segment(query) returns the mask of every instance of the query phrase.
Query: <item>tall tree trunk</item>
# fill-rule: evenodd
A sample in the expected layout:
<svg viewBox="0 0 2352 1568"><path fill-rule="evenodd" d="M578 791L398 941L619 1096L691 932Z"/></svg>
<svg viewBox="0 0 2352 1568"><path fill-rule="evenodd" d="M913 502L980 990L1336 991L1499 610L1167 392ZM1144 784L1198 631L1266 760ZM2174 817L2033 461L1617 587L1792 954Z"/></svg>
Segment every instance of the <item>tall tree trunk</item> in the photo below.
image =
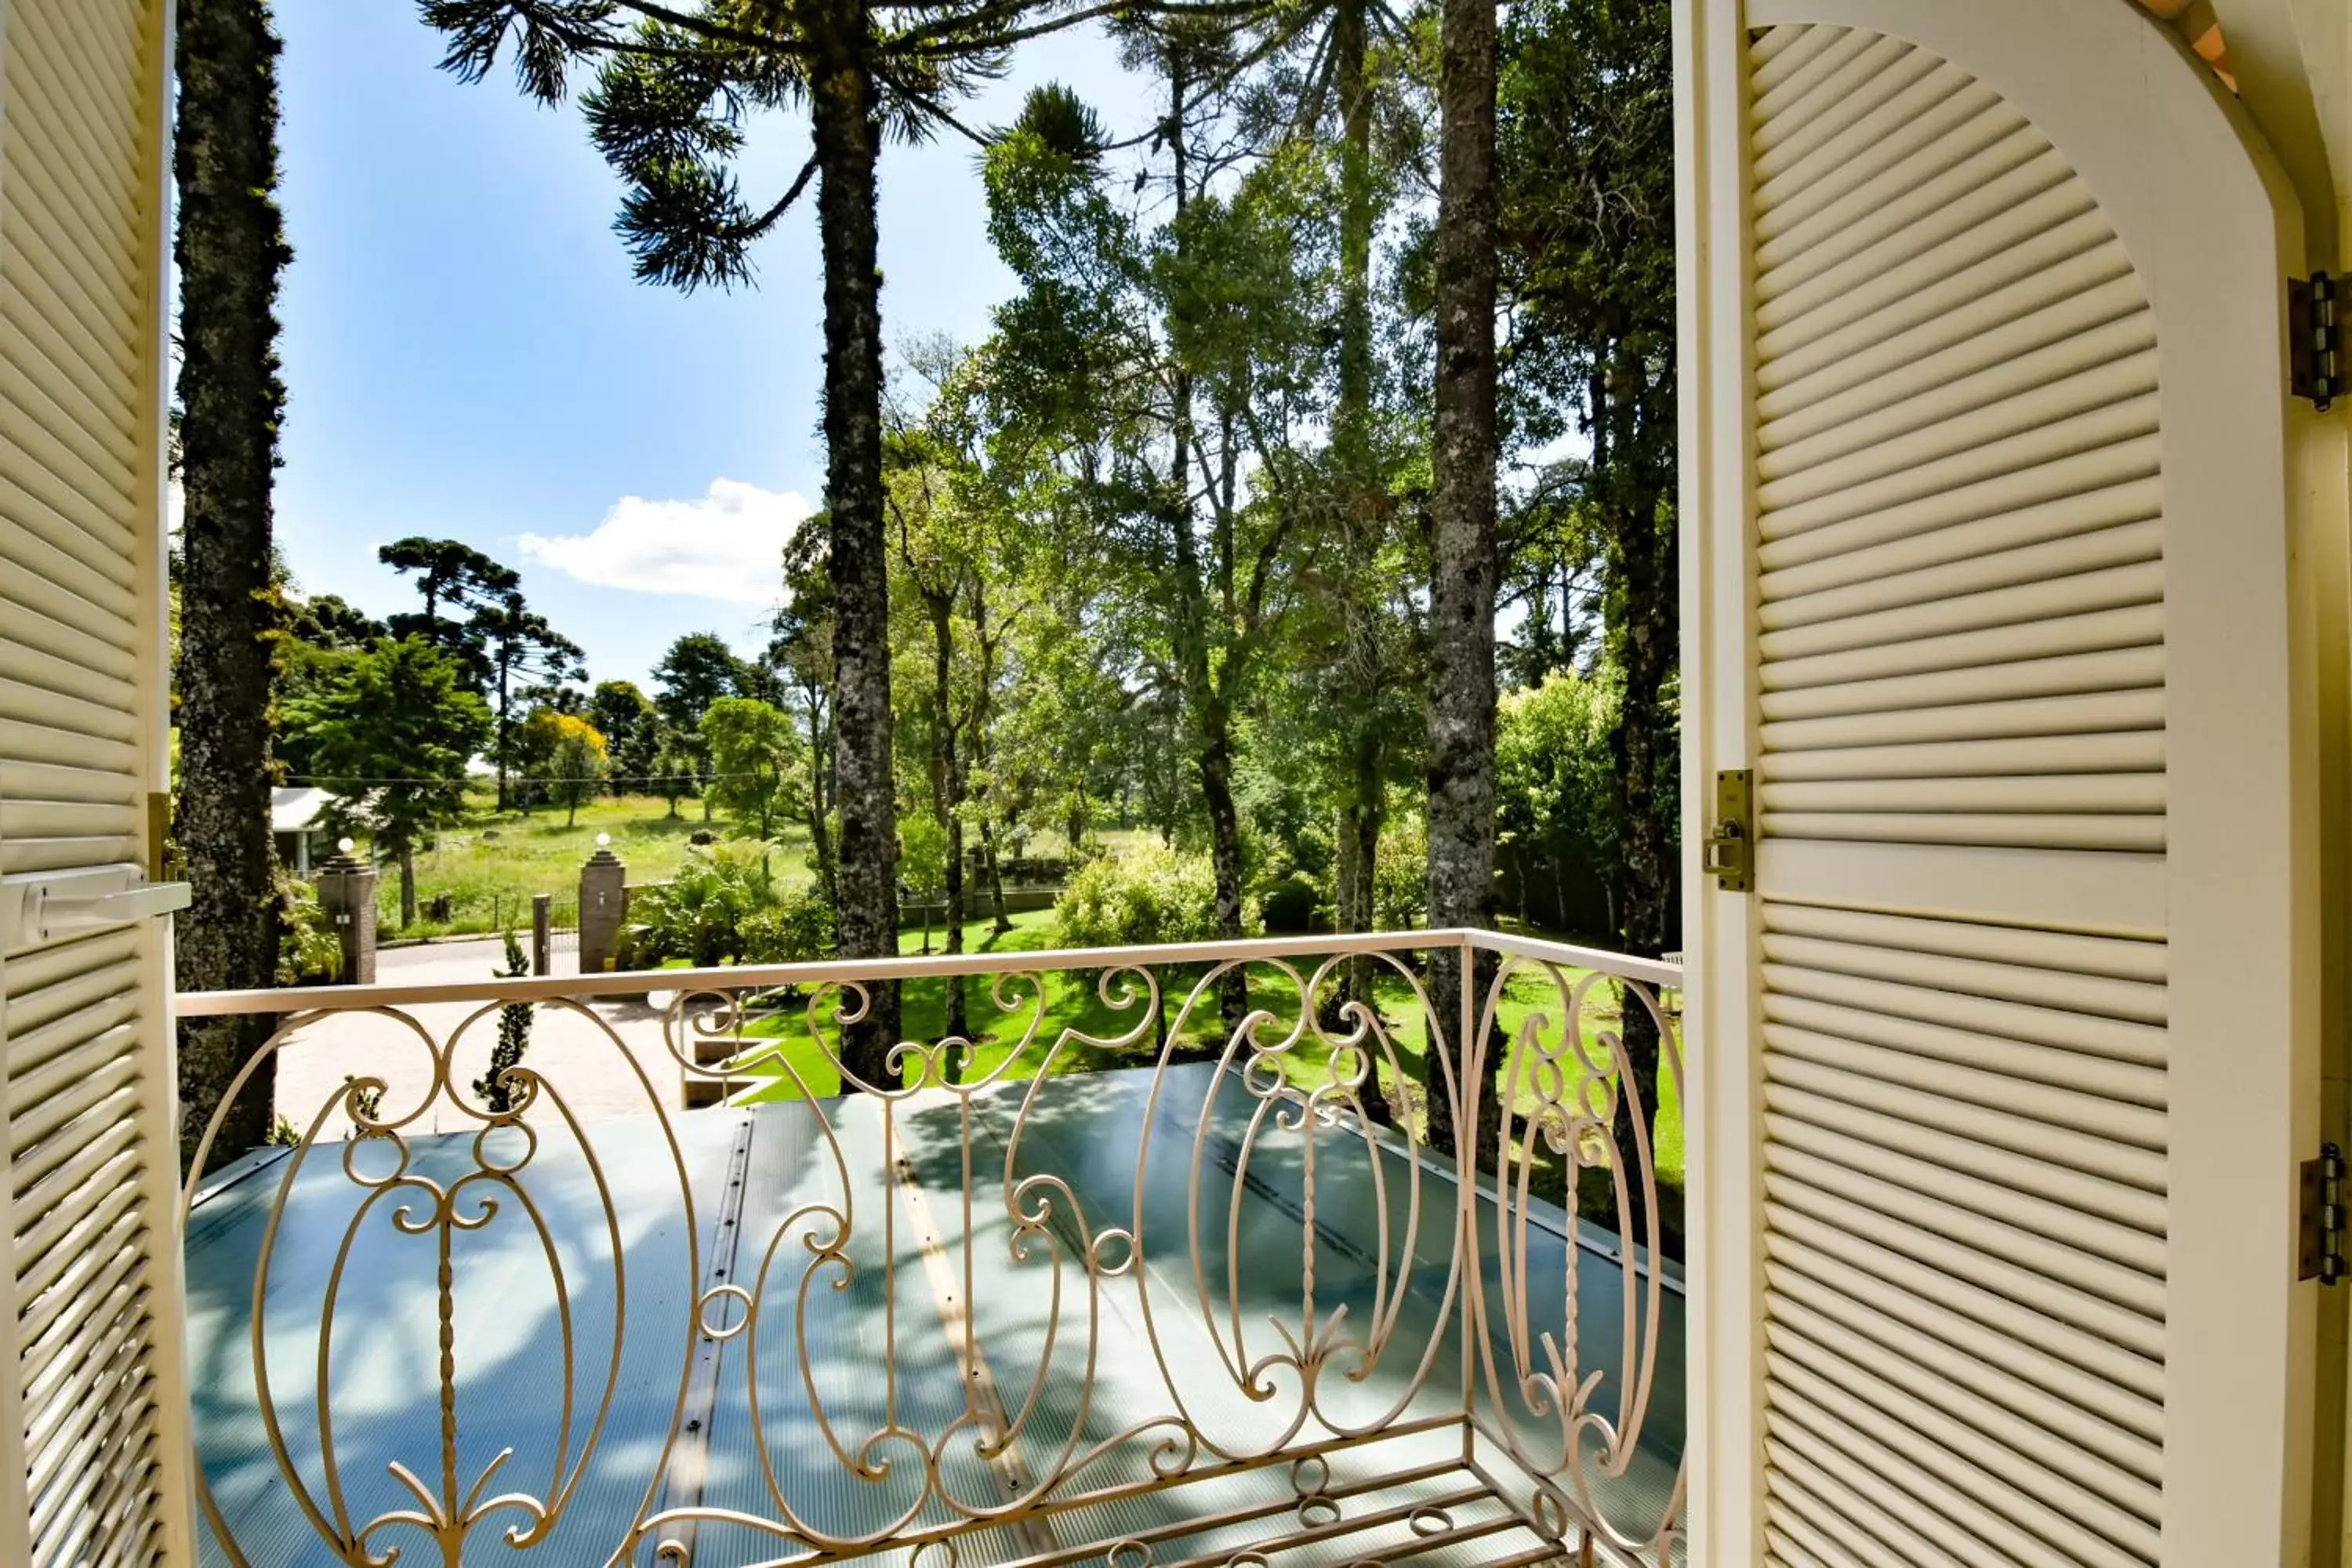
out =
<svg viewBox="0 0 2352 1568"><path fill-rule="evenodd" d="M953 619L951 592L931 595L930 609L934 640L934 736L933 779L934 810L942 832L946 853L943 869L944 951L950 955L962 953L965 887L961 806L963 788L952 710ZM943 1031L949 1036L968 1037L965 989L961 977L949 980Z"/></svg>
<svg viewBox="0 0 2352 1568"><path fill-rule="evenodd" d="M822 802L821 779L813 776L811 782L811 806L807 818L821 891L829 903L837 903L837 884L828 815ZM815 775L821 764L812 760L811 773Z"/></svg>
<svg viewBox="0 0 2352 1568"><path fill-rule="evenodd" d="M837 936L840 953L850 958L896 956L898 923L887 586L882 469L882 358L876 203L878 126L867 14L859 0L803 0L806 35L818 46L809 64L809 90L820 183L818 211L824 262L827 497L831 523L829 574L835 596L835 783L839 802ZM884 1086L887 1055L900 1037L898 985L877 983L863 1018L844 1029L845 1065L869 1084Z"/></svg>
<svg viewBox="0 0 2352 1568"><path fill-rule="evenodd" d="M1337 809L1334 826L1334 931L1349 933L1360 929L1352 922L1358 904L1357 886L1360 874L1356 848L1358 841L1351 805L1344 801Z"/></svg>
<svg viewBox="0 0 2352 1568"><path fill-rule="evenodd" d="M992 705L997 642L989 636L985 573L975 572L972 582L971 614L975 640L981 652L977 690L970 720L973 752L989 780L987 807L979 816L981 850L993 912L992 931L999 935L1012 929L1004 906L1002 877L998 864L992 821L1003 800L1002 787L993 773L992 740ZM960 801L967 792L959 784Z"/></svg>
<svg viewBox="0 0 2352 1568"><path fill-rule="evenodd" d="M992 911L992 931L1000 935L1013 929L1005 907L1003 876L991 820L983 816L981 824L981 836Z"/></svg>
<svg viewBox="0 0 2352 1568"><path fill-rule="evenodd" d="M1496 173L1496 18L1492 0L1444 0L1441 26L1441 186L1436 253L1436 342L1430 651L1428 818L1428 903L1433 927L1490 925L1495 861L1495 602L1498 580L1496 509L1497 368L1495 323L1498 205ZM1432 997L1448 1036L1459 1036L1460 954L1434 954ZM1443 1149L1454 1146L1454 1119L1433 1047L1425 1059L1431 1140ZM1454 1091L1468 1099L1472 1087L1463 1079L1469 1041L1454 1038Z"/></svg>
<svg viewBox="0 0 2352 1568"><path fill-rule="evenodd" d="M397 856L402 913L401 929L404 931L415 923L417 908L414 844L404 840L398 847Z"/></svg>
<svg viewBox="0 0 2352 1568"><path fill-rule="evenodd" d="M269 816L272 640L278 618L271 589L272 486L284 391L276 374L276 299L280 271L289 258L276 203L277 60L280 48L262 0L182 0L177 37L178 124L174 145L183 361L178 384L184 500L178 668L181 786L173 826L193 889L189 913L177 924L176 982L181 990L264 988L274 983L282 918L274 886ZM178 1056L184 1158L192 1152L232 1079L271 1030L273 1020L257 1017L185 1025ZM275 1070L266 1063L223 1118L215 1152L226 1159L265 1141L272 1126Z"/></svg>
<svg viewBox="0 0 2352 1568"><path fill-rule="evenodd" d="M1238 811L1233 791L1234 751L1230 716L1223 696L1214 696L1202 706L1200 771L1210 832L1218 937L1235 941L1244 934L1242 917L1243 861ZM1226 1029L1236 1027L1246 1006L1245 999L1236 1009L1231 983L1224 987Z"/></svg>
<svg viewBox="0 0 2352 1568"><path fill-rule="evenodd" d="M1370 152L1372 108L1367 72L1369 0L1340 0L1333 23L1332 46L1334 79L1343 121L1340 153L1341 209L1339 262L1341 296L1338 395L1334 416L1334 438L1344 457L1362 458L1369 444L1373 351L1370 265L1374 199Z"/></svg>
<svg viewBox="0 0 2352 1568"><path fill-rule="evenodd" d="M838 909L838 898L824 763L826 740L822 689L809 689L808 803L806 822L810 830L820 889L827 903Z"/></svg>
<svg viewBox="0 0 2352 1568"><path fill-rule="evenodd" d="M1339 789L1335 924L1340 931L1369 931L1375 923L1372 892L1378 842L1384 817L1385 719L1381 700L1383 677L1374 564L1380 549L1382 514L1372 448L1371 416L1374 362L1370 260L1374 205L1370 149L1372 104L1367 71L1370 0L1339 0L1331 34L1334 79L1341 110L1339 272L1340 309L1337 398L1333 423L1343 562L1340 707L1344 773ZM1370 1003L1373 969L1369 960L1347 965L1343 989L1347 996Z"/></svg>
<svg viewBox="0 0 2352 1568"><path fill-rule="evenodd" d="M502 658L498 665L498 697L496 746L496 810L503 812L509 808L509 770L511 749L510 698L509 691L510 670L508 661Z"/></svg>
<svg viewBox="0 0 2352 1568"><path fill-rule="evenodd" d="M1361 930L1371 931L1379 926L1379 916L1376 903L1378 847L1385 822L1384 794L1376 763L1360 754L1356 786L1360 795L1351 818L1355 840L1351 852L1358 867L1358 910Z"/></svg>
<svg viewBox="0 0 2352 1568"><path fill-rule="evenodd" d="M1194 377L1180 365L1172 377L1173 426L1168 502L1177 593L1177 651L1194 729L1194 742L1211 835L1217 935L1230 941L1242 936L1242 873L1238 815L1232 792L1233 755L1230 717L1212 673L1208 624L1208 588L1190 496L1193 461L1202 444L1195 424ZM1183 116L1189 79L1180 54L1171 59L1170 79L1172 185L1180 246L1185 243L1181 221L1191 200L1189 147ZM1245 978L1236 969L1219 986L1221 1019L1227 1035L1238 1028L1247 1010ZM1229 567L1229 548L1219 558Z"/></svg>
<svg viewBox="0 0 2352 1568"><path fill-rule="evenodd" d="M1640 428L1648 366L1622 336L1612 342L1594 376L1595 470L1609 531L1618 623L1612 630L1624 684L1612 748L1618 797L1618 934L1624 952L1652 957L1672 945L1675 869L1670 809L1658 786L1672 763L1673 736L1665 689L1677 653L1678 617L1668 522L1657 478L1643 460L1648 447ZM1658 1107L1661 1040L1656 1020L1629 992L1620 1024L1624 1072L1635 1087L1648 1131L1654 1129ZM1632 1160L1633 1095L1620 1095L1615 1121L1619 1146Z"/></svg>

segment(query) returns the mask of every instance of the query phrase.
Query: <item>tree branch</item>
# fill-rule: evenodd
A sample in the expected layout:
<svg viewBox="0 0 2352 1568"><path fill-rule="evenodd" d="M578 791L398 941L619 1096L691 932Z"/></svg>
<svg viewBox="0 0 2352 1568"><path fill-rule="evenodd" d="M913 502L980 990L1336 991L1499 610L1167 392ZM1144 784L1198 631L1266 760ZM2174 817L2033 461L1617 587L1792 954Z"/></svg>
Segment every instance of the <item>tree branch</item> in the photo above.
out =
<svg viewBox="0 0 2352 1568"><path fill-rule="evenodd" d="M760 216L740 226L745 237L755 237L762 234L784 215L803 193L819 168L818 158L813 153L804 163L790 185L778 201Z"/></svg>
<svg viewBox="0 0 2352 1568"><path fill-rule="evenodd" d="M610 0L614 5L643 16L714 42L732 44L748 48L801 56L814 53L807 41L788 36L740 28L690 13L678 11L656 0Z"/></svg>
<svg viewBox="0 0 2352 1568"><path fill-rule="evenodd" d="M970 127L951 112L935 97L908 87L898 75L877 61L875 75L905 100L983 149L994 146L994 139Z"/></svg>
<svg viewBox="0 0 2352 1568"><path fill-rule="evenodd" d="M1030 25L978 37L955 36L999 20L1010 20L1039 7L1036 0L999 0L978 12L918 26L887 45L887 52L926 58L973 54L996 50L1011 44L1059 32L1104 16L1146 15L1176 17L1237 17L1265 10L1265 0L1106 0Z"/></svg>

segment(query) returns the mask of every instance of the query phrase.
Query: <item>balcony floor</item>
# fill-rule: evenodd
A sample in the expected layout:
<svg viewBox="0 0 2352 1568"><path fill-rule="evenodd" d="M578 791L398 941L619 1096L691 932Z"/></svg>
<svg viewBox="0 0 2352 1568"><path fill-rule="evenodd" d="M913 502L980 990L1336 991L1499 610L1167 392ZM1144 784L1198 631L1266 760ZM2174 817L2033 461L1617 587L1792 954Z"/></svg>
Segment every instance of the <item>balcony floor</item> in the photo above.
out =
<svg viewBox="0 0 2352 1568"><path fill-rule="evenodd" d="M445 1457L435 1229L402 1235L394 1212L433 1208L424 1186L390 1184L392 1147L337 1144L253 1158L198 1200L186 1255L199 1450L223 1521L255 1566L336 1561L275 1458L254 1375L257 1340L287 1459L325 1520L362 1521L474 1489L549 1498L577 1483L539 1549L512 1554L497 1539L523 1511L488 1516L467 1540L463 1560L604 1563L641 1517L674 1515L631 1559L675 1537L699 1568L801 1559L974 1564L1519 1563L1558 1559L1562 1548L1532 1527L1526 1479L1463 1422L1460 1318L1444 1299L1455 1189L1424 1170L1413 1258L1386 1350L1360 1381L1345 1352L1322 1368L1316 1416L1301 1421L1295 1357L1303 1325L1360 1332L1383 1307L1381 1259L1405 1255L1409 1170L1392 1148L1375 1163L1354 1135L1318 1138L1311 1205L1299 1138L1282 1139L1236 1079L1204 1066L1168 1069L1150 1115L1150 1071L1071 1076L1043 1085L1010 1156L1024 1085L960 1101L940 1091L887 1107L872 1098L707 1111L572 1125L544 1120L512 1183L484 1176L470 1136L415 1137L407 1173L445 1184L460 1216L499 1204L480 1228L450 1233L455 1448ZM1678 1365L1657 1399L1655 1437L1617 1487L1619 1512L1664 1507L1681 1439ZM1581 1249L1577 1336L1612 1366L1621 1281L1601 1237ZM1534 1238L1530 1276L1549 1279L1559 1321L1566 1223ZM1040 1231L1020 1237L1008 1217L1007 1165L1016 1179L1052 1174L1014 1201L1053 1206ZM421 1563L438 1554L422 1527L387 1522L368 1542ZM1001 1454L975 1452L974 1414L1028 1412ZM1141 1214L1145 1260L1139 1276L1104 1232ZM282 1193L261 1323L254 1323L255 1272ZM1273 1357L1265 1397L1250 1398L1234 1367ZM523 1159L522 1132L490 1135L492 1167ZM974 1510L1015 1507L1003 1522L973 1523L935 1493ZM843 1208L853 1217L835 1258L816 1257ZM781 1520L780 1493L806 1534L739 1521ZM698 1297L722 1338L692 1331ZM937 1455L938 1488L926 1496L925 1448Z"/></svg>

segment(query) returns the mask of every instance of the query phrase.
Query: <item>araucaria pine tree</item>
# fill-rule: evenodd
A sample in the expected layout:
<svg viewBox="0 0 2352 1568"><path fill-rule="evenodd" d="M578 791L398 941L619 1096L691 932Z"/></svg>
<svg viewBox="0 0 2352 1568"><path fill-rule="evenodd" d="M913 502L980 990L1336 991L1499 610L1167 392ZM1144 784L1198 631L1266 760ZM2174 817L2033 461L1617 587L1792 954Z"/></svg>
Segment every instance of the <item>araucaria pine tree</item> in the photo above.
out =
<svg viewBox="0 0 2352 1568"><path fill-rule="evenodd" d="M1002 70L1015 41L1087 19L1116 14L1188 14L1227 18L1251 7L1210 0L1127 0L1078 5L1065 0L425 0L422 15L449 38L445 67L468 80L483 78L509 47L521 89L546 103L564 99L574 66L594 65L598 79L582 99L592 138L628 186L616 224L644 279L685 289L747 284L752 274L749 247L772 231L814 178L824 267L824 426L834 625L837 926L840 952L850 957L890 956L898 950L897 854L883 474L882 349L877 211L877 165L885 137L922 141L946 129L971 136L950 107L980 80ZM744 200L734 170L751 113L805 106L814 151L783 192L761 208ZM899 1026L896 988L882 985L844 1042L852 1074L878 1085Z"/></svg>
<svg viewBox="0 0 2352 1568"><path fill-rule="evenodd" d="M181 640L176 673L181 781L173 827L194 892L189 915L178 923L176 981L183 990L258 988L273 984L280 935L269 826L273 649L278 620L271 573L272 494L284 391L278 374L276 302L279 276L290 258L275 198L278 41L264 0L182 0L177 25L177 131L174 142L182 363L177 387L184 520L180 565ZM268 1018L227 1019L187 1026L179 1054L184 1148L192 1149L233 1078L271 1026ZM266 1063L224 1121L214 1148L229 1157L267 1140L275 1074Z"/></svg>

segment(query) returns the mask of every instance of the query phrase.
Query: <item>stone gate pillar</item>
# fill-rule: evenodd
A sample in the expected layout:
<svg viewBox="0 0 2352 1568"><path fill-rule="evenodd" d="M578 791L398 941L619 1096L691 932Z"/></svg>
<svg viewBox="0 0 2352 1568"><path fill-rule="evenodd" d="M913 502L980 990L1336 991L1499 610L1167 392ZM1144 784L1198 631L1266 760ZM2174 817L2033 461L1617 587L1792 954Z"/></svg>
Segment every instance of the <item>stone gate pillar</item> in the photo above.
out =
<svg viewBox="0 0 2352 1568"><path fill-rule="evenodd" d="M337 937L341 953L337 984L369 984L375 981L377 869L370 863L352 855L352 840L346 838L338 843L339 853L319 868L320 902Z"/></svg>
<svg viewBox="0 0 2352 1568"><path fill-rule="evenodd" d="M583 975L610 972L616 955L625 904L625 864L609 849L609 836L599 834L599 847L581 869L579 901L579 970Z"/></svg>

